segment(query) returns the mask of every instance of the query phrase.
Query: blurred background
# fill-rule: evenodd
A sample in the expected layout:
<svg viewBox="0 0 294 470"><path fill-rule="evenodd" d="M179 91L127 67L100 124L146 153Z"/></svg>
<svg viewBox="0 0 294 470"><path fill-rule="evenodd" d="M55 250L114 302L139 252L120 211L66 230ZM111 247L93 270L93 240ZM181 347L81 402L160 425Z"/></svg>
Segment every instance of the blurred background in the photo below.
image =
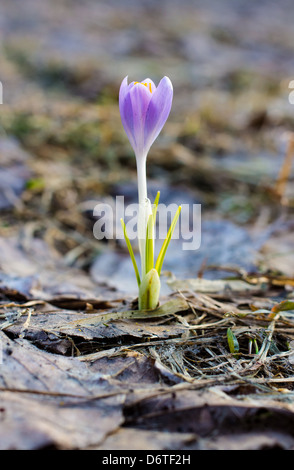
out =
<svg viewBox="0 0 294 470"><path fill-rule="evenodd" d="M202 205L202 240L200 250L183 252L181 241L171 241L164 268L179 277L218 276L240 270L271 272L293 276L294 254L294 204L291 136L294 120L294 106L291 102L291 82L294 78L294 6L291 0L249 2L245 0L160 0L107 0L1 0L1 60L0 79L3 85L3 103L0 108L0 270L6 274L33 276L56 269L59 264L86 272L94 283L104 282L127 292L136 291L136 282L124 242L98 241L93 237L93 207L101 201L114 203L116 195L124 195L127 203L137 201L135 158L121 124L118 106L118 92L121 81L127 74L130 81L140 81L149 76L156 84L166 74L174 85L173 107L167 123L148 155L148 185L151 200L161 189L161 203L198 204Z"/></svg>

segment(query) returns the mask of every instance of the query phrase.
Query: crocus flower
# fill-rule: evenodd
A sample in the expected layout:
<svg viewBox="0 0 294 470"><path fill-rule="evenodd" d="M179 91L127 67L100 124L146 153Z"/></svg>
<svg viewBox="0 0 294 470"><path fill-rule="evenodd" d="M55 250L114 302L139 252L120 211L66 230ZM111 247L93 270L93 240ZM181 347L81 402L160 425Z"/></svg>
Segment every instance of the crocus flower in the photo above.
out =
<svg viewBox="0 0 294 470"><path fill-rule="evenodd" d="M128 77L125 77L121 85L119 95L119 105L122 123L131 144L135 153L137 164L138 190L139 205L138 226L138 232L139 246L142 262L142 271L144 271L144 258L146 229L148 218L151 212L151 204L147 197L146 168L146 160L149 149L161 131L169 115L171 109L173 94L173 89L171 81L168 77L164 77L156 88L153 81L148 78L140 82L132 82L128 85Z"/></svg>
<svg viewBox="0 0 294 470"><path fill-rule="evenodd" d="M150 201L147 197L146 166L147 153L162 129L170 113L173 96L173 88L169 77L164 77L157 87L149 77L141 82L132 82L128 85L128 77L125 77L121 85L119 95L119 105L122 123L135 154L137 166L139 210L138 215L138 236L141 261L141 267L142 283L141 281L130 245L128 245L135 269L139 287L139 308L155 308L158 301L160 286L159 276L161 268L153 269L153 213ZM157 265L161 267L160 258ZM148 241L146 236L148 232Z"/></svg>
<svg viewBox="0 0 294 470"><path fill-rule="evenodd" d="M140 82L132 82L128 85L128 77L125 77L121 85L119 95L119 105L122 122L127 135L136 155L137 160L146 158L148 151L162 129L169 115L171 109L173 94L173 89L171 81L168 77L164 77L156 88L153 81L148 78Z"/></svg>
<svg viewBox="0 0 294 470"><path fill-rule="evenodd" d="M119 95L119 105L122 123L136 156L138 176L138 181L139 203L143 205L147 196L146 173L146 160L148 151L162 129L169 115L171 109L173 94L173 89L171 81L168 77L164 77L156 88L153 81L148 78L140 82L132 82L128 85L128 77L125 77L121 85Z"/></svg>

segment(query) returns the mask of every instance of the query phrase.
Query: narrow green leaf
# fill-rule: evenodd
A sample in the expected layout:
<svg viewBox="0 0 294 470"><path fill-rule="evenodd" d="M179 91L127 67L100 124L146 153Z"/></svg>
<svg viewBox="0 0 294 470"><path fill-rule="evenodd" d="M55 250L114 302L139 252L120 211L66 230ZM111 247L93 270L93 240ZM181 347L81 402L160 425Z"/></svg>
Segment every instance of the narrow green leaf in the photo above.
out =
<svg viewBox="0 0 294 470"><path fill-rule="evenodd" d="M255 353L258 354L259 350L259 348L255 337L253 340L253 341L255 349Z"/></svg>
<svg viewBox="0 0 294 470"><path fill-rule="evenodd" d="M156 262L155 268L160 276L161 271L164 259L167 249L168 246L172 237L175 227L181 211L181 206L179 206L174 217L168 232L165 240L162 246Z"/></svg>
<svg viewBox="0 0 294 470"><path fill-rule="evenodd" d="M153 216L153 225L155 225L156 220L156 216L158 204L160 195L160 191L158 191L156 197L154 201L152 214Z"/></svg>
<svg viewBox="0 0 294 470"><path fill-rule="evenodd" d="M152 234L153 228L153 214L150 214L149 218L148 219L146 233L145 254L145 265L146 275L152 268L153 270L154 260L154 247L153 232Z"/></svg>
<svg viewBox="0 0 294 470"><path fill-rule="evenodd" d="M124 232L124 236L129 252L134 268L137 281L139 288L141 283L139 272L133 251L128 235L127 236L126 226L123 220L124 219L120 219L122 227Z"/></svg>
<svg viewBox="0 0 294 470"><path fill-rule="evenodd" d="M228 328L227 331L227 339L229 347L230 352L235 355L235 354L239 352L239 345L238 341L236 337L230 328ZM237 357L239 356L234 356Z"/></svg>

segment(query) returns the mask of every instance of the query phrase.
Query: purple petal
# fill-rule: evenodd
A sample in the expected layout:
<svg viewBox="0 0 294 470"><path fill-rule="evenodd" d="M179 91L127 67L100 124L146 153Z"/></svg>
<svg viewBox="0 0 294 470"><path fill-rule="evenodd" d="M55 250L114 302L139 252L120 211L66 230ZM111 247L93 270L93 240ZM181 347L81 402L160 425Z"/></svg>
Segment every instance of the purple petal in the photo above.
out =
<svg viewBox="0 0 294 470"><path fill-rule="evenodd" d="M127 81L129 77L125 77L125 78L122 82L119 93L119 106L122 123L125 131L134 150L135 150L134 128L133 119L133 114L132 105L129 93L130 90L134 85L133 81L129 86Z"/></svg>
<svg viewBox="0 0 294 470"><path fill-rule="evenodd" d="M128 91L129 86L128 83L128 76L126 76L123 80L120 87L119 94L119 103L121 104L123 102Z"/></svg>
<svg viewBox="0 0 294 470"><path fill-rule="evenodd" d="M159 134L163 127L169 115L171 108L173 96L173 89L171 81L168 77L164 77L160 82L153 94L146 113L145 124L145 131L144 135L145 139L145 149L148 151L152 144Z"/></svg>
<svg viewBox="0 0 294 470"><path fill-rule="evenodd" d="M141 83L136 83L130 90L128 95L127 95L130 99L132 109L133 127L133 137L135 141L135 149L136 156L141 156L145 153L144 140L144 134L146 113L151 99L152 95L147 87Z"/></svg>
<svg viewBox="0 0 294 470"><path fill-rule="evenodd" d="M148 78L144 79L141 83L143 83L147 84L147 88L149 89L149 92L151 87L151 92L154 93L156 89L156 85L154 83L150 78ZM150 85L150 89L149 87Z"/></svg>

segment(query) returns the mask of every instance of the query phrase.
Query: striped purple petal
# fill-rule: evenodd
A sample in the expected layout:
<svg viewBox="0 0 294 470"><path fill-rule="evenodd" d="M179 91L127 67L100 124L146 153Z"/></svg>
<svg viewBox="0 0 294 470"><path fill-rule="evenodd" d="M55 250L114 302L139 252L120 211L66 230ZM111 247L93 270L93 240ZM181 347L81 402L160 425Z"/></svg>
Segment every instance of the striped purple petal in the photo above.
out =
<svg viewBox="0 0 294 470"><path fill-rule="evenodd" d="M158 86L153 94L146 114L145 123L145 146L149 149L159 134L163 127L169 115L171 108L173 96L173 89L171 81L168 77L164 77L160 82Z"/></svg>
<svg viewBox="0 0 294 470"><path fill-rule="evenodd" d="M133 81L129 86L128 83L128 77L126 76L121 85L119 93L119 106L122 123L125 131L134 150L135 149L134 130L133 116L133 112L131 100L129 94L130 89L133 87L134 83Z"/></svg>
<svg viewBox="0 0 294 470"><path fill-rule="evenodd" d="M145 126L145 120L147 111L152 95L147 86L143 85L142 83L138 83L133 86L129 93L130 99L132 104L133 116L133 134L136 145L136 149L134 149L137 156L142 156L146 153L145 148L144 134Z"/></svg>

